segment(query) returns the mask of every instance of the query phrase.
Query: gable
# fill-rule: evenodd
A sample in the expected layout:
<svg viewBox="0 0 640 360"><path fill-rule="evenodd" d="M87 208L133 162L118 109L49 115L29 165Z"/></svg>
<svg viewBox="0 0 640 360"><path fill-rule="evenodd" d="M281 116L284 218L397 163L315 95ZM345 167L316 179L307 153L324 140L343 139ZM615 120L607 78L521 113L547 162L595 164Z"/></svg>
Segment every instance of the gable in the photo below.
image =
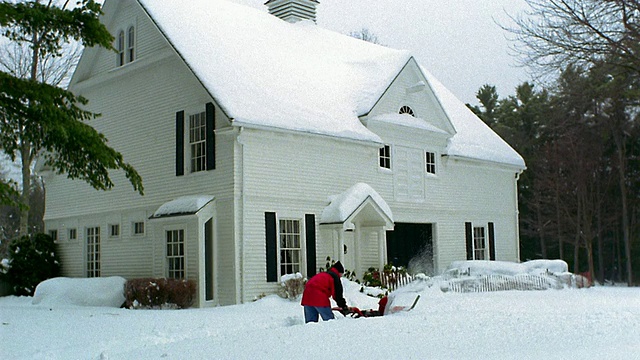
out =
<svg viewBox="0 0 640 360"><path fill-rule="evenodd" d="M451 135L455 134L455 129L452 124L414 58L412 56L376 103L363 118L367 121L387 122L399 126L436 133ZM399 116L399 110L406 105L414 111L414 116L406 115Z"/></svg>
<svg viewBox="0 0 640 360"><path fill-rule="evenodd" d="M107 28L114 38L114 49L118 40L118 35L122 30L126 38L129 28L134 27L134 52L135 60L131 62L126 62L120 67L117 63L117 53L113 50L96 47L85 49L72 78L71 86L78 84L91 79L94 81L103 79L107 77L116 77L143 65L147 65L152 62L174 54L169 44L135 0L122 0L118 1L105 1L101 21Z"/></svg>

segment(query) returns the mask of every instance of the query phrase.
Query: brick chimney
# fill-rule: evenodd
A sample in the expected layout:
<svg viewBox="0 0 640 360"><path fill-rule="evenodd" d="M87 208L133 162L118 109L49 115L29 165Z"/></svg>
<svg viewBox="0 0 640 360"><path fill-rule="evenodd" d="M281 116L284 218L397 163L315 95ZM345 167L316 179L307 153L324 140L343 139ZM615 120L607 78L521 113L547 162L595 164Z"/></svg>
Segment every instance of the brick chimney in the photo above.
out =
<svg viewBox="0 0 640 360"><path fill-rule="evenodd" d="M293 23L303 20L311 20L316 22L316 6L320 3L315 0L269 0L264 4L268 6L269 13L279 18L288 22Z"/></svg>

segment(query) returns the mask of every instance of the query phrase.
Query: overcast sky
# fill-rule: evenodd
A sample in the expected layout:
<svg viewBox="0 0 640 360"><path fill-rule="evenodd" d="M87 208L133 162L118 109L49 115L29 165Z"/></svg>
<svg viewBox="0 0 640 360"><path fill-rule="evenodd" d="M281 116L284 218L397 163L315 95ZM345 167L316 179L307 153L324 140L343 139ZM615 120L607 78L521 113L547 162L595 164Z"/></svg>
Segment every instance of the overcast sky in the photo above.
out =
<svg viewBox="0 0 640 360"><path fill-rule="evenodd" d="M420 63L454 93L462 102L476 104L475 92L484 84L495 85L501 97L512 95L516 86L529 79L525 69L517 66L517 59L510 55L507 33L495 23L510 25L509 15L516 15L527 8L525 0L319 0L317 22L320 26L345 34L365 28L377 36L380 42L393 48L409 50ZM232 1L267 11L264 0L232 0Z"/></svg>

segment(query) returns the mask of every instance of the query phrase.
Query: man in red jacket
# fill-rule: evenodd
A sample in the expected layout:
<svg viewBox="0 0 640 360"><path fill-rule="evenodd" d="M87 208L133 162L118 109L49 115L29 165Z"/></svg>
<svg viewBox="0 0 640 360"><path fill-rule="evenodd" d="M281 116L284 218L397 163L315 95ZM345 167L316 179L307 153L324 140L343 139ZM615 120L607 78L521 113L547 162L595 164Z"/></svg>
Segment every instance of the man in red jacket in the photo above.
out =
<svg viewBox="0 0 640 360"><path fill-rule="evenodd" d="M324 321L335 318L331 309L330 298L331 296L344 313L348 312L346 301L343 296L343 289L340 278L344 272L344 266L338 261L326 272L319 273L312 277L306 284L301 303L304 307L305 323L318 321L319 314Z"/></svg>

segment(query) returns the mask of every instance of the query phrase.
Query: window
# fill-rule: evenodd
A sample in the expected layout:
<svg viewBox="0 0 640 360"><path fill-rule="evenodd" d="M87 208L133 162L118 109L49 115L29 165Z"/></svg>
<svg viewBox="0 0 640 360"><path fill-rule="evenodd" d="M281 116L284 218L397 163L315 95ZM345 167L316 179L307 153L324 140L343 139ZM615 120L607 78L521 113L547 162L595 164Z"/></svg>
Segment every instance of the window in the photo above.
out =
<svg viewBox="0 0 640 360"><path fill-rule="evenodd" d="M124 52L125 45L125 41L124 32L120 31L117 38L116 42L117 60L117 66L121 66L124 65L125 61Z"/></svg>
<svg viewBox="0 0 640 360"><path fill-rule="evenodd" d="M113 224L109 225L109 236L112 237L119 237L120 235L120 225L118 224Z"/></svg>
<svg viewBox="0 0 640 360"><path fill-rule="evenodd" d="M280 275L290 274L294 274L301 271L301 237L300 220L290 219L281 219L279 222L279 240L280 262Z"/></svg>
<svg viewBox="0 0 640 360"><path fill-rule="evenodd" d="M408 106L402 106L399 111L399 114L407 114L412 116L416 116L414 114L414 111Z"/></svg>
<svg viewBox="0 0 640 360"><path fill-rule="evenodd" d="M135 40L135 34L134 27L132 26L128 28L127 39L127 60L128 62L132 62L134 60L135 56L134 50Z"/></svg>
<svg viewBox="0 0 640 360"><path fill-rule="evenodd" d="M390 145L384 145L383 147L379 149L379 164L381 168L391 169Z"/></svg>
<svg viewBox="0 0 640 360"><path fill-rule="evenodd" d="M425 152L425 160L426 172L430 174L435 174L436 172L436 160L435 153L426 151L428 152Z"/></svg>
<svg viewBox="0 0 640 360"><path fill-rule="evenodd" d="M485 235L485 227L474 227L473 232L474 260L485 260L486 256L485 255L486 248Z"/></svg>
<svg viewBox="0 0 640 360"><path fill-rule="evenodd" d="M133 235L144 235L145 231L145 223L143 222L134 222L133 225Z"/></svg>
<svg viewBox="0 0 640 360"><path fill-rule="evenodd" d="M75 228L71 228L69 229L68 230L68 240L76 240L77 238L77 229Z"/></svg>
<svg viewBox="0 0 640 360"><path fill-rule="evenodd" d="M58 241L58 230L56 229L52 230L49 230L49 235L53 240L54 241Z"/></svg>
<svg viewBox="0 0 640 360"><path fill-rule="evenodd" d="M191 172L197 172L206 170L206 119L205 112L189 115L189 137L191 165Z"/></svg>
<svg viewBox="0 0 640 360"><path fill-rule="evenodd" d="M100 227L91 227L87 229L87 248L86 246L87 254L87 277L100 277L100 271L101 267L100 260Z"/></svg>
<svg viewBox="0 0 640 360"><path fill-rule="evenodd" d="M185 263L184 240L184 232L183 228L178 230L172 230L166 231L166 240L167 248L166 252L167 260L168 278L182 279L185 278Z"/></svg>

